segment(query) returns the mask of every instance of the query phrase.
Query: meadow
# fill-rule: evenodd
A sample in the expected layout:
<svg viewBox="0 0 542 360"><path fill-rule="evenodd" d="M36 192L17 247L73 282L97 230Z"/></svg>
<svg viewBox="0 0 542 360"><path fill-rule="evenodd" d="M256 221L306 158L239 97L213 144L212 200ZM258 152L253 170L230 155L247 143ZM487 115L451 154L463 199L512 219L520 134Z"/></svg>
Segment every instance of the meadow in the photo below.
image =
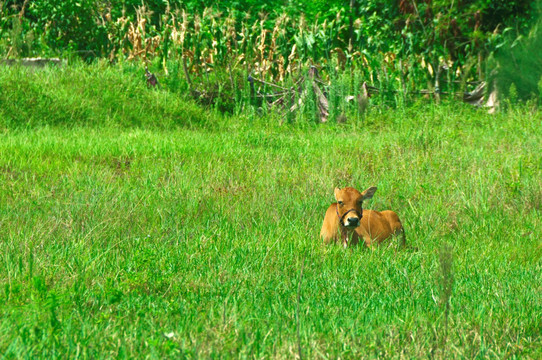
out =
<svg viewBox="0 0 542 360"><path fill-rule="evenodd" d="M542 358L542 136L542 113L533 106L508 106L492 116L482 109L451 101L436 105L429 101L406 107L372 106L365 115L342 123L286 122L277 115L223 115L200 107L167 91L146 89L142 79L130 80L130 70L92 68L86 72L66 70L31 73L15 68L0 73L0 308L0 352L3 358L429 358ZM333 187L353 186L361 190L374 185L379 189L365 208L395 210L404 222L409 248L401 250L393 240L375 249L322 246L319 233L325 210L333 200Z"/></svg>

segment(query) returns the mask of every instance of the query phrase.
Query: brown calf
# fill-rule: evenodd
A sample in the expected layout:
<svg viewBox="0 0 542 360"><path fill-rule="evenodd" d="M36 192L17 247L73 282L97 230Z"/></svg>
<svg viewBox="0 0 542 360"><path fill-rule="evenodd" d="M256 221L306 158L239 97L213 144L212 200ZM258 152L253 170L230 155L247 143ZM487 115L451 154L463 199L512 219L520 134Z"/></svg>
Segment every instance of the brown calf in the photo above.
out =
<svg viewBox="0 0 542 360"><path fill-rule="evenodd" d="M355 245L359 242L359 238L362 238L366 245L370 247L374 243L379 243L393 235L397 236L402 235L402 245L404 246L406 241L403 227L396 213L390 210L380 212L372 210L362 210L362 204L364 200L372 198L377 189L376 187L370 187L362 193L351 187L347 187L342 189L335 188L335 197L337 202L330 205L326 212L321 232L321 236L325 244L341 241L345 248L348 244L350 238L350 245Z"/></svg>

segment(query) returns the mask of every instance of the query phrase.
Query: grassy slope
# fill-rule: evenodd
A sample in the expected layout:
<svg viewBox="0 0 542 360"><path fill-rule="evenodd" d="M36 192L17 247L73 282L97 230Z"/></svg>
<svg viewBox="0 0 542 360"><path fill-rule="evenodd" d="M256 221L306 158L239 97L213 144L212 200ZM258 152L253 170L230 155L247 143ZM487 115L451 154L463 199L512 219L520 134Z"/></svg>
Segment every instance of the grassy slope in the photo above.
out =
<svg viewBox="0 0 542 360"><path fill-rule="evenodd" d="M542 125L540 113L521 111L491 116L463 106L375 112L366 121L344 126L273 126L233 119L215 126L196 108L161 92L148 91L126 75L107 69L101 91L89 92L84 82L66 81L67 76L88 76L89 81L104 74L93 68L31 76L12 71L0 76L2 89L13 89L0 95L0 205L0 304L0 352L10 357L42 357L191 356L293 357L298 351L296 328L297 304L302 353L306 357L427 357L431 352L441 358L518 356L536 358L542 356L542 258L541 225ZM371 251L361 248L346 251L337 246L323 247L318 238L323 213L332 200L333 186L380 187L373 200L364 206L376 209L394 208L405 222L408 242L420 250L397 251L394 244ZM453 246L454 285L446 346L443 313L439 303L439 250L445 242ZM53 108L60 98L86 109L70 119L60 109L47 116L43 98L34 94L46 94L46 85L59 89L48 107ZM187 128L178 106L188 110L194 126ZM103 121L118 106L139 111L122 113ZM24 118L10 112L18 109L27 116L29 128L19 127ZM79 126L34 126L58 119L59 123ZM25 87L16 89L13 79L24 80ZM137 104L147 101L157 107L150 110ZM150 125L159 117L166 126ZM8 111L6 98L16 101Z"/></svg>
<svg viewBox="0 0 542 360"><path fill-rule="evenodd" d="M193 104L188 103L177 95L162 91L146 91L143 69L129 66L113 68L104 63L91 66L66 66L59 68L48 68L37 71L15 68L1 67L0 75L0 127L29 127L50 125L74 126L78 125L93 126L111 126L116 127L139 126L158 128L170 128L174 126L191 127L205 124L207 120L205 114Z"/></svg>

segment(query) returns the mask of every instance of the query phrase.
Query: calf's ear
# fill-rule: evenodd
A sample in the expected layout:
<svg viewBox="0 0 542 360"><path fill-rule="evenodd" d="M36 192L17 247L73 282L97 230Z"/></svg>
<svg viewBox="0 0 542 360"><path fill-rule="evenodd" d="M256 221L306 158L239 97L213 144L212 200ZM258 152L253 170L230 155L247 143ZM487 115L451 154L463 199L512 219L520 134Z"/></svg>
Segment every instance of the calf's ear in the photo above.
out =
<svg viewBox="0 0 542 360"><path fill-rule="evenodd" d="M370 199L372 198L377 189L377 187L371 187L367 189L362 193L363 200Z"/></svg>
<svg viewBox="0 0 542 360"><path fill-rule="evenodd" d="M340 191L340 189L336 187L334 190L335 199L338 201L338 195Z"/></svg>

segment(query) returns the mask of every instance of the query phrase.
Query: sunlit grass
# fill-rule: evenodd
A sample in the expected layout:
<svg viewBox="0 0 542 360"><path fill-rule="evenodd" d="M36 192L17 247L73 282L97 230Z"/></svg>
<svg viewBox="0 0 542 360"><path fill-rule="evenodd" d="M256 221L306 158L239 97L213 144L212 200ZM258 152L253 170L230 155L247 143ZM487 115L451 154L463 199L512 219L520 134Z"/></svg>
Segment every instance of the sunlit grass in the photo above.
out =
<svg viewBox="0 0 542 360"><path fill-rule="evenodd" d="M542 259L541 225L542 125L540 113L518 110L493 116L463 105L423 106L402 110L371 110L366 119L341 125L277 125L269 120L231 118L187 128L180 119L163 119L172 124L168 128L152 126L152 112L140 111L139 126L110 123L28 128L5 126L0 136L0 266L0 351L8 358L31 357L234 357L291 358L298 355L296 328L297 291L300 279L299 321L302 355L306 358L417 358L435 356L442 358L540 357L542 344ZM378 186L374 199L365 205L371 209L394 209L404 221L408 243L417 248L400 251L393 242L374 250L324 247L318 236L325 209L333 200L333 187L348 185L362 188ZM454 279L446 342L444 336L444 310L439 301L439 252L445 243L452 247Z"/></svg>

